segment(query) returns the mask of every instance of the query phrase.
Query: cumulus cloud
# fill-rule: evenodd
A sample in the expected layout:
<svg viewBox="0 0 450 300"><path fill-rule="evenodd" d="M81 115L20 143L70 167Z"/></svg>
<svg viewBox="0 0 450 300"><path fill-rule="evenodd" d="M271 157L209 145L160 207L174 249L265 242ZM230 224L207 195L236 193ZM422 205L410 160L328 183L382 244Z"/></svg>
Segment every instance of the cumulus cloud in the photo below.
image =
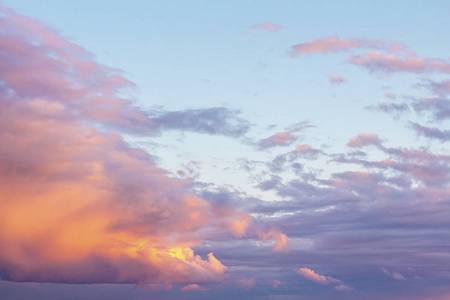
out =
<svg viewBox="0 0 450 300"><path fill-rule="evenodd" d="M242 237L251 221L250 216L230 206L225 210L191 192L191 181L169 177L166 171L156 166L151 155L126 143L122 137L123 133L145 134L159 129L184 129L203 133L239 136L248 128L229 110L222 108L163 113L153 118L122 96L125 90L134 86L119 71L96 63L91 54L82 48L60 37L59 33L1 6L0 27L0 81L0 221L0 242L2 249L0 259L0 273L3 280L20 281L80 283L127 283L168 287L172 284L192 284L185 289L192 289L194 284L206 284L224 280L227 269L211 252L203 257L195 254L192 248L202 242L202 230L224 230Z"/></svg>
<svg viewBox="0 0 450 300"><path fill-rule="evenodd" d="M304 277L317 283L318 284L324 285L333 284L339 284L343 283L339 280L329 276L326 276L318 274L314 271L310 269L306 268L301 268L297 270L296 269L297 275L298 274Z"/></svg>
<svg viewBox="0 0 450 300"><path fill-rule="evenodd" d="M283 26L270 22L267 21L262 23L257 23L251 26L254 28L254 29L268 32L275 33L281 30Z"/></svg>

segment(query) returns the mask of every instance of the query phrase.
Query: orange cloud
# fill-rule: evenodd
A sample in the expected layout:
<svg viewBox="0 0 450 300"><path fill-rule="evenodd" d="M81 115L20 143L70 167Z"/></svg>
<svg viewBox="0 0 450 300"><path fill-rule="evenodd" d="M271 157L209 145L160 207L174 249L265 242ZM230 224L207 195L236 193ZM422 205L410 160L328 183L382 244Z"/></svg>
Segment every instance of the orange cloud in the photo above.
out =
<svg viewBox="0 0 450 300"><path fill-rule="evenodd" d="M133 84L123 77L119 71L97 64L89 52L61 38L55 31L4 7L0 7L0 53L2 60L0 67L0 79L2 86L0 93L0 208L0 271L3 280L46 282L87 283L132 283L146 285L150 288L170 288L172 284L206 284L224 280L227 269L212 253L203 258L195 254L191 248L202 243L202 230L210 228L209 232L227 229L242 237L252 220L246 213L237 212L232 206L223 211L213 204L189 192L191 181L172 178L154 164L152 156L146 152L132 147L123 140L122 133L143 133L154 125L146 113L118 95L126 88L132 88Z"/></svg>
<svg viewBox="0 0 450 300"><path fill-rule="evenodd" d="M290 247L288 243L289 239L288 239L287 235L276 229L271 229L267 232L260 230L256 234L264 241L268 240L276 242L275 243L275 245L273 249L274 252L286 252L290 250Z"/></svg>

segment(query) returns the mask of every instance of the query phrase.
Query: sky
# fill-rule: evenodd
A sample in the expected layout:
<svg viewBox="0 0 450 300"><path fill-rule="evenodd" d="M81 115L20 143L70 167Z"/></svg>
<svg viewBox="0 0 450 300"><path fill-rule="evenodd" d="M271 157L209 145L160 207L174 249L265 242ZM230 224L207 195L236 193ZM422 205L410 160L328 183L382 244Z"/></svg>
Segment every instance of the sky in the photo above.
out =
<svg viewBox="0 0 450 300"><path fill-rule="evenodd" d="M110 1L2 0L0 8L0 299L383 299L442 300L450 298L450 150L450 46L449 1L201 1Z"/></svg>

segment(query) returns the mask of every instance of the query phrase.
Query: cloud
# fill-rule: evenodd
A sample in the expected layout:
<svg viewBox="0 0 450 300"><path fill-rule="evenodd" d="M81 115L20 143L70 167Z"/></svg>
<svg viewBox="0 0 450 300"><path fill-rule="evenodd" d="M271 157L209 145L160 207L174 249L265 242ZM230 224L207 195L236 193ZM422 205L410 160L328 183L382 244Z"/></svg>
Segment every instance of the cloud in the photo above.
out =
<svg viewBox="0 0 450 300"><path fill-rule="evenodd" d="M265 139L262 139L259 143L259 148L261 149L265 149L280 146L286 146L290 145L297 140L296 136L289 132L279 132Z"/></svg>
<svg viewBox="0 0 450 300"><path fill-rule="evenodd" d="M283 26L270 22L266 21L268 22L258 23L252 25L252 29L253 28L257 30L265 31L273 33L275 33L281 30Z"/></svg>
<svg viewBox="0 0 450 300"><path fill-rule="evenodd" d="M257 280L254 278L242 278L235 281L236 285L242 288L249 290L255 287Z"/></svg>
<svg viewBox="0 0 450 300"><path fill-rule="evenodd" d="M339 280L329 276L326 276L318 274L312 270L307 268L301 268L297 270L296 269L297 275L298 274L304 277L317 283L318 284L324 285L333 284L339 284L343 283Z"/></svg>
<svg viewBox="0 0 450 300"><path fill-rule="evenodd" d="M197 284L190 284L186 286L181 288L182 293L183 292L198 291L205 291L209 290L205 288L200 286Z"/></svg>
<svg viewBox="0 0 450 300"><path fill-rule="evenodd" d="M392 272L392 273L386 269L384 268L382 268L383 273L388 276L391 277L396 280L400 280L402 281L407 279L401 274L396 272Z"/></svg>
<svg viewBox="0 0 450 300"><path fill-rule="evenodd" d="M328 76L329 80L330 83L333 84L340 84L345 82L346 80L338 74L335 71L334 73Z"/></svg>
<svg viewBox="0 0 450 300"><path fill-rule="evenodd" d="M444 97L450 94L450 80L444 80L439 82L431 80L425 80L425 86L429 88L433 93L441 97Z"/></svg>
<svg viewBox="0 0 450 300"><path fill-rule="evenodd" d="M328 37L326 38L318 39L305 43L298 44L291 47L293 49L288 53L293 57L301 55L312 54L326 54L336 52L343 52L355 48L363 48L382 49L394 53L404 54L413 53L404 46L404 45L398 42L380 39L358 38L343 39L336 37Z"/></svg>
<svg viewBox="0 0 450 300"><path fill-rule="evenodd" d="M410 123L410 128L411 128L415 131L417 135L424 136L424 137L437 139L443 141L449 141L450 139L450 130L442 130L436 127L429 127L423 126L417 123L411 122Z"/></svg>
<svg viewBox="0 0 450 300"><path fill-rule="evenodd" d="M279 280L267 280L266 283L270 285L274 288L277 288L282 285L285 285L286 283Z"/></svg>
<svg viewBox="0 0 450 300"><path fill-rule="evenodd" d="M354 138L351 138L349 142L348 141L347 146L354 148L358 148L371 145L377 146L381 145L381 141L378 136L379 135L373 134L369 134L363 133Z"/></svg>
<svg viewBox="0 0 450 300"><path fill-rule="evenodd" d="M392 99L394 99L398 96L394 93L388 92L389 93L385 93L385 95L386 97Z"/></svg>
<svg viewBox="0 0 450 300"><path fill-rule="evenodd" d="M234 112L223 108L212 108L160 113L152 119L149 113L138 108L123 95L135 85L122 76L121 72L96 63L91 54L82 48L60 37L59 33L1 6L0 31L0 107L0 242L2 249L0 259L1 280L18 281L79 283L129 283L154 287L176 284L208 284L223 281L228 268L209 251L199 256L191 248L202 243L204 232L227 232L230 238L234 233L241 237L253 218L231 205L225 210L218 204L206 200L192 193L192 181L168 177L167 171L155 166L153 157L147 152L132 147L124 141L122 134L151 134L156 130L176 129L231 136L239 136L245 133L247 126Z"/></svg>
<svg viewBox="0 0 450 300"><path fill-rule="evenodd" d="M165 112L160 113L158 116L150 119L153 124L155 130L178 130L189 131L214 135L221 135L233 137L241 137L247 132L250 126L247 120L238 117L239 111L230 110L224 107L212 107L214 108L197 109L193 109L181 111Z"/></svg>
<svg viewBox="0 0 450 300"><path fill-rule="evenodd" d="M382 102L375 106L371 106L367 107L367 109L379 111L381 112L394 114L395 118L398 118L401 114L409 111L410 109L408 104L406 103L390 103Z"/></svg>
<svg viewBox="0 0 450 300"><path fill-rule="evenodd" d="M339 285L335 286L335 289L339 291L350 291L355 289L345 285L340 284L342 285Z"/></svg>
<svg viewBox="0 0 450 300"><path fill-rule="evenodd" d="M422 58L414 56L405 58L400 58L392 54L384 54L378 51L370 51L361 56L353 56L346 59L349 63L367 68L370 72L382 72L386 73L399 72L422 73L429 73L438 72L448 74L450 73L450 62L437 58Z"/></svg>
<svg viewBox="0 0 450 300"><path fill-rule="evenodd" d="M289 241L287 235L276 229L271 229L267 232L263 232L265 231L259 230L257 231L257 235L264 241L270 240L275 242L275 245L273 249L274 252L287 252L290 250Z"/></svg>
<svg viewBox="0 0 450 300"><path fill-rule="evenodd" d="M412 105L415 111L419 113L422 112L430 112L432 119L437 121L444 120L450 118L450 100L443 98L436 98L425 98L413 99Z"/></svg>

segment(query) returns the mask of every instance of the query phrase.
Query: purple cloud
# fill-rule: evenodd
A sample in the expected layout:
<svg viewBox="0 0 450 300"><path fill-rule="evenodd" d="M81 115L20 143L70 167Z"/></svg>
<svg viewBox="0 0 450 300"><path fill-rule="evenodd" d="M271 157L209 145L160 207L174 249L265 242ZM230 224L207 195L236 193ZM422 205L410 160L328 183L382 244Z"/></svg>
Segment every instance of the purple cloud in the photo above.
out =
<svg viewBox="0 0 450 300"><path fill-rule="evenodd" d="M436 127L428 127L412 122L410 122L410 126L416 133L418 135L430 138L434 138L443 141L449 141L450 139L450 130L442 130Z"/></svg>

